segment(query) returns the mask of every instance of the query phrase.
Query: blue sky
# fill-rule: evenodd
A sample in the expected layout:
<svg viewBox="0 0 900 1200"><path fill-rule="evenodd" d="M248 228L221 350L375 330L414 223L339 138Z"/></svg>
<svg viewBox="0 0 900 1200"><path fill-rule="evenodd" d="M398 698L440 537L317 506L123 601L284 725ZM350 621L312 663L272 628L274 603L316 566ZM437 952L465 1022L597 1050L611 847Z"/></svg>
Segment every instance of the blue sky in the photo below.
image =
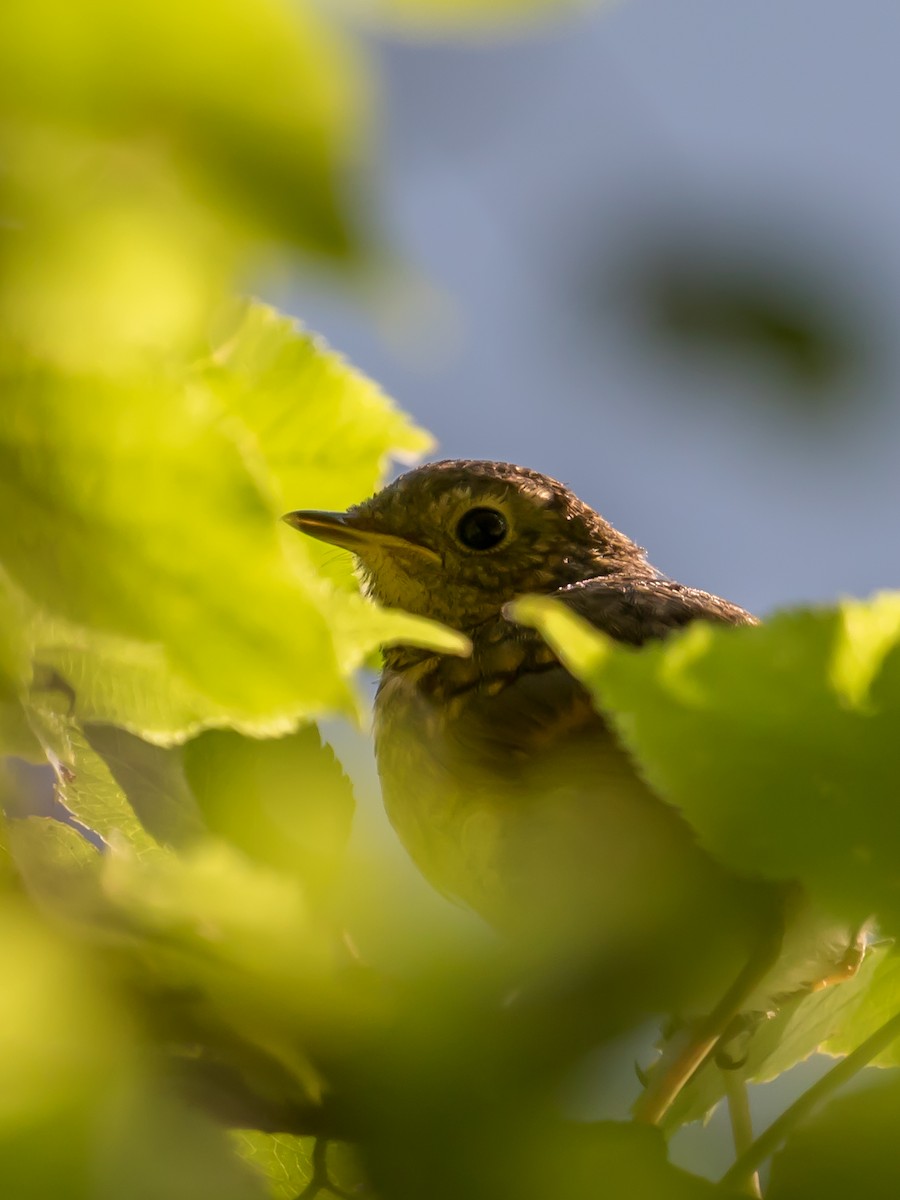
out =
<svg viewBox="0 0 900 1200"><path fill-rule="evenodd" d="M654 565L686 582L719 592L758 611L900 585L897 516L900 506L900 365L894 332L900 322L900 156L896 151L900 7L886 0L839 4L813 0L622 0L531 35L481 46L374 41L383 99L379 178L385 226L397 250L420 276L404 306L385 296L367 313L338 297L295 290L290 307L378 381L439 438L439 455L510 459L558 476L648 549ZM722 355L677 356L647 333L629 298L628 267L659 240L681 237L705 254L799 271L815 300L843 315L864 345L858 370L798 406L781 376L761 362Z"/></svg>

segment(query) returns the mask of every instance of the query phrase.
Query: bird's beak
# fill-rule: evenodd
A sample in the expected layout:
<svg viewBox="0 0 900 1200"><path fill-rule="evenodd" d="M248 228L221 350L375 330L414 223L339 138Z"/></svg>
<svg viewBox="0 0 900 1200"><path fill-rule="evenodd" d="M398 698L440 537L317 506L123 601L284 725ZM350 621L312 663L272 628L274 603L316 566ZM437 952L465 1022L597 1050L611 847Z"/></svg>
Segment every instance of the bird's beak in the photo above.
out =
<svg viewBox="0 0 900 1200"><path fill-rule="evenodd" d="M283 515L282 520L302 532L319 540L344 548L364 558L367 551L401 552L412 553L440 563L440 556L432 550L390 533L365 527L354 514L305 510L299 510Z"/></svg>

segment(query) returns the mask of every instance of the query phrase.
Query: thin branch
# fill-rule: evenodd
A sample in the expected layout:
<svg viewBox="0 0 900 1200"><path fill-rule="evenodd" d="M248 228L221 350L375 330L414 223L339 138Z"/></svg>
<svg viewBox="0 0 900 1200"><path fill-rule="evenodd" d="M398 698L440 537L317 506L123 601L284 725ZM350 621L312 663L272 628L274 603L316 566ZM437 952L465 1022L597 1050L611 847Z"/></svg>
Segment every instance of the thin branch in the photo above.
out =
<svg viewBox="0 0 900 1200"><path fill-rule="evenodd" d="M746 1153L753 1143L752 1123L746 1081L736 1071L729 1069L721 1069L725 1090L735 1152L738 1157ZM736 1182L738 1189L755 1198L761 1197L760 1183L757 1172L753 1170L747 1177Z"/></svg>
<svg viewBox="0 0 900 1200"><path fill-rule="evenodd" d="M765 929L751 956L713 1011L700 1024L684 1048L668 1063L660 1062L655 1068L649 1084L635 1105L634 1118L638 1123L659 1124L681 1091L708 1060L733 1020L739 1016L744 1001L777 960L782 948L784 931L784 892L770 928Z"/></svg>
<svg viewBox="0 0 900 1200"><path fill-rule="evenodd" d="M845 1058L840 1061L781 1114L740 1156L722 1178L721 1184L733 1186L743 1180L774 1153L792 1130L817 1107L870 1062L882 1050L900 1036L900 1012L880 1027Z"/></svg>

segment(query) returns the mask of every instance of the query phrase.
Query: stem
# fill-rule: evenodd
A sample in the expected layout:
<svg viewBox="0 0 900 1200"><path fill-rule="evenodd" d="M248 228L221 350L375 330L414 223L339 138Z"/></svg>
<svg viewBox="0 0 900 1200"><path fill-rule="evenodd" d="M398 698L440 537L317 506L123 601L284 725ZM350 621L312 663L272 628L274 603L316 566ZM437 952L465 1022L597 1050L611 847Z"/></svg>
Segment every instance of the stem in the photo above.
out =
<svg viewBox="0 0 900 1200"><path fill-rule="evenodd" d="M752 1123L746 1081L733 1070L724 1069L721 1071L725 1090L735 1152L738 1157L744 1155L753 1143ZM761 1193L758 1175L754 1169L743 1179L735 1181L735 1185L752 1197L761 1198Z"/></svg>
<svg viewBox="0 0 900 1200"><path fill-rule="evenodd" d="M710 1056L732 1020L740 1014L743 1002L776 961L782 949L784 928L783 895L775 918L764 932L749 959L712 1013L707 1016L687 1045L670 1063L657 1065L645 1091L634 1107L634 1118L638 1123L659 1124L681 1091Z"/></svg>
<svg viewBox="0 0 900 1200"><path fill-rule="evenodd" d="M793 1128L834 1092L863 1068L882 1050L900 1036L900 1013L897 1013L860 1044L853 1052L840 1061L781 1114L740 1156L722 1178L721 1185L734 1185L740 1183L775 1151Z"/></svg>

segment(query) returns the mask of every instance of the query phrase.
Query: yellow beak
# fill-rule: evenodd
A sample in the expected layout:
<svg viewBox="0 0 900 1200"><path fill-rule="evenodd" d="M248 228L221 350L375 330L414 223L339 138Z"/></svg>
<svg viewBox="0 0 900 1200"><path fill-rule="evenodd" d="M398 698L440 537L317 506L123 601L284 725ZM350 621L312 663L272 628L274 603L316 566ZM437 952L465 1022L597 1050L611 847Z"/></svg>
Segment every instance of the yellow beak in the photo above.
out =
<svg viewBox="0 0 900 1200"><path fill-rule="evenodd" d="M284 515L282 519L288 524L302 532L317 539L343 548L363 557L367 550L377 550L413 553L440 564L441 558L435 551L393 534L378 530L362 527L353 514L310 510L299 510Z"/></svg>

